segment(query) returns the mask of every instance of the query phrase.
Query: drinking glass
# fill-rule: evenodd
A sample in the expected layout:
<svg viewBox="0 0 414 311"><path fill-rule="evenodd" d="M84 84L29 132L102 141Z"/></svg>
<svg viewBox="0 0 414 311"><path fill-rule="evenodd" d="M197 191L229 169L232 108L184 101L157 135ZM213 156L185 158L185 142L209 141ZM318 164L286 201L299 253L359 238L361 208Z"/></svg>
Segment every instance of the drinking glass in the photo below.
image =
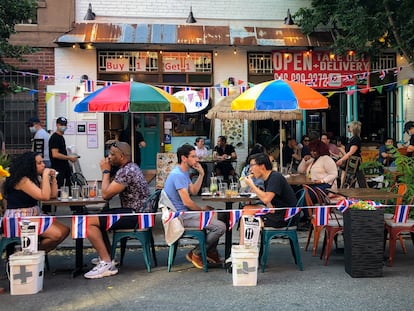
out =
<svg viewBox="0 0 414 311"><path fill-rule="evenodd" d="M227 183L220 183L219 186L219 193L221 197L225 197L228 189L228 187Z"/></svg>
<svg viewBox="0 0 414 311"><path fill-rule="evenodd" d="M91 185L93 186L89 186L89 198L93 198L92 199L96 197L97 195L97 185Z"/></svg>
<svg viewBox="0 0 414 311"><path fill-rule="evenodd" d="M69 187L67 186L62 186L60 189L60 199L63 200L68 200L69 196Z"/></svg>

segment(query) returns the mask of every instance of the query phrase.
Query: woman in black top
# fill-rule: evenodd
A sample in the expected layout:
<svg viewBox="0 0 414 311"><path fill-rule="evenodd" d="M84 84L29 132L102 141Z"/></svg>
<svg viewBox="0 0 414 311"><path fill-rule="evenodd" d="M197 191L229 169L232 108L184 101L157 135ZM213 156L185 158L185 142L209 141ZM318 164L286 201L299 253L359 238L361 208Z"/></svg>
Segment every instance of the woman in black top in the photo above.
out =
<svg viewBox="0 0 414 311"><path fill-rule="evenodd" d="M7 203L7 208L4 216L11 218L22 217L39 216L41 213L38 205L38 201L48 200L57 196L57 190L56 171L45 167L43 159L40 154L32 152L27 152L15 159L12 163L10 169L10 177L7 178L4 185L4 192ZM40 236L40 250L49 251L53 249L67 237L70 229L58 221L54 221L52 225L44 232ZM30 221L39 222L39 219L34 218Z"/></svg>

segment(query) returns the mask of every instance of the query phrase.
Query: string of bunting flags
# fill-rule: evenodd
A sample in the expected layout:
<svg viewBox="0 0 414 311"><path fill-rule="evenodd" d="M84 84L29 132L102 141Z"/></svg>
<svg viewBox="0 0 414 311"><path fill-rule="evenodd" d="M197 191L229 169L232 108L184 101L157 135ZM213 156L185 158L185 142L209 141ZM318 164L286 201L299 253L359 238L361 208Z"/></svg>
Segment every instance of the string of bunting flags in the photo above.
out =
<svg viewBox="0 0 414 311"><path fill-rule="evenodd" d="M231 87L237 86L240 94L256 84L254 84L240 79L231 78L232 83L229 83L229 79L224 80L211 87L199 87L177 86L155 85L165 90L168 93L172 94L174 90L180 89L184 91L194 90L201 91L205 100L209 99L211 91L216 91L221 97L229 96ZM352 95L356 92L367 93L371 91L378 91L381 95L383 90L390 91L394 90L398 83L397 81L371 87L369 85L356 89L352 89L333 91L319 92L329 98L335 94L344 93L348 95ZM356 77L359 81L368 79L370 75L377 73L380 80L383 80L390 73L396 76L406 67L412 66L409 64L406 66L401 66L348 75L340 76L345 81L349 81ZM89 80L80 80L87 94L96 91L96 86L101 85L104 87L121 82L117 81ZM29 72L12 70L0 69L0 73L17 73L25 76L29 75L34 76L38 76L40 81L44 81L57 77L53 75L38 74ZM32 95L41 91L17 85L13 91L16 93L21 92L28 92ZM52 96L58 96L61 102L67 99L68 95L60 93L46 92L46 103ZM312 79L304 81L307 85L313 87L318 80ZM61 79L71 80L75 79L74 75L64 75ZM404 85L408 84L409 78L401 81L400 85ZM320 78L320 80L337 79L340 77L336 76L329 78ZM73 95L72 100L73 102L83 97Z"/></svg>
<svg viewBox="0 0 414 311"><path fill-rule="evenodd" d="M134 216L138 218L138 230L154 227L155 223L155 215L162 215L159 211L158 213L142 213L136 214L132 213L124 214L97 214L61 216L47 216L17 217L13 218L9 217L4 217L0 218L0 225L3 229L3 234L5 238L20 237L20 228L19 223L24 219L38 219L38 233L39 235L46 231L57 218L71 218L72 230L72 239L88 238L88 217L107 217L107 230L120 219L123 217ZM272 211L281 210L285 210L284 220L287 221L299 213L303 209L310 208L315 210L316 225L321 226L327 225L331 208L335 208L339 211L343 213L353 204L358 203L360 200L347 200L344 199L333 205L275 208L257 208L256 216L263 215ZM242 209L235 209L232 210L196 211L176 212L170 212L169 216L163 223L167 223L173 219L187 213L196 213L200 215L199 228L201 230L208 226L216 213L229 213L229 230L231 230L238 221L242 215ZM397 205L394 222L404 222L408 219L408 215L411 205ZM376 208L393 207L396 205L385 205L372 201L363 201Z"/></svg>

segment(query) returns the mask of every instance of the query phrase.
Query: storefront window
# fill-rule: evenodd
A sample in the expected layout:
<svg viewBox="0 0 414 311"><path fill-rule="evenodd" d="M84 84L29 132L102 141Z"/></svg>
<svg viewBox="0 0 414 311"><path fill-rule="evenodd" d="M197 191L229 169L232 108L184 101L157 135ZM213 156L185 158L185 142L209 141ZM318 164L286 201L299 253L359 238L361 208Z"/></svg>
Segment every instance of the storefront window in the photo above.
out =
<svg viewBox="0 0 414 311"><path fill-rule="evenodd" d="M249 76L248 81L252 83L258 83L274 79L273 78L273 74L272 55L271 53L248 53L248 60Z"/></svg>

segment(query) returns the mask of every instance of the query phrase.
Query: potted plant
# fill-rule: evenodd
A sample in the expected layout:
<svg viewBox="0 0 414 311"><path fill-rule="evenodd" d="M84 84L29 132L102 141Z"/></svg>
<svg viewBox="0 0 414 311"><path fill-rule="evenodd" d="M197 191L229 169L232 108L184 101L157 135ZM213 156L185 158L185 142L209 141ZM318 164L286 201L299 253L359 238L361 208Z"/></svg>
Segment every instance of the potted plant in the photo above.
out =
<svg viewBox="0 0 414 311"><path fill-rule="evenodd" d="M356 201L344 212L344 247L345 271L353 277L381 277L383 274L383 259L384 225L384 213L383 209L377 209L374 202L366 201Z"/></svg>

